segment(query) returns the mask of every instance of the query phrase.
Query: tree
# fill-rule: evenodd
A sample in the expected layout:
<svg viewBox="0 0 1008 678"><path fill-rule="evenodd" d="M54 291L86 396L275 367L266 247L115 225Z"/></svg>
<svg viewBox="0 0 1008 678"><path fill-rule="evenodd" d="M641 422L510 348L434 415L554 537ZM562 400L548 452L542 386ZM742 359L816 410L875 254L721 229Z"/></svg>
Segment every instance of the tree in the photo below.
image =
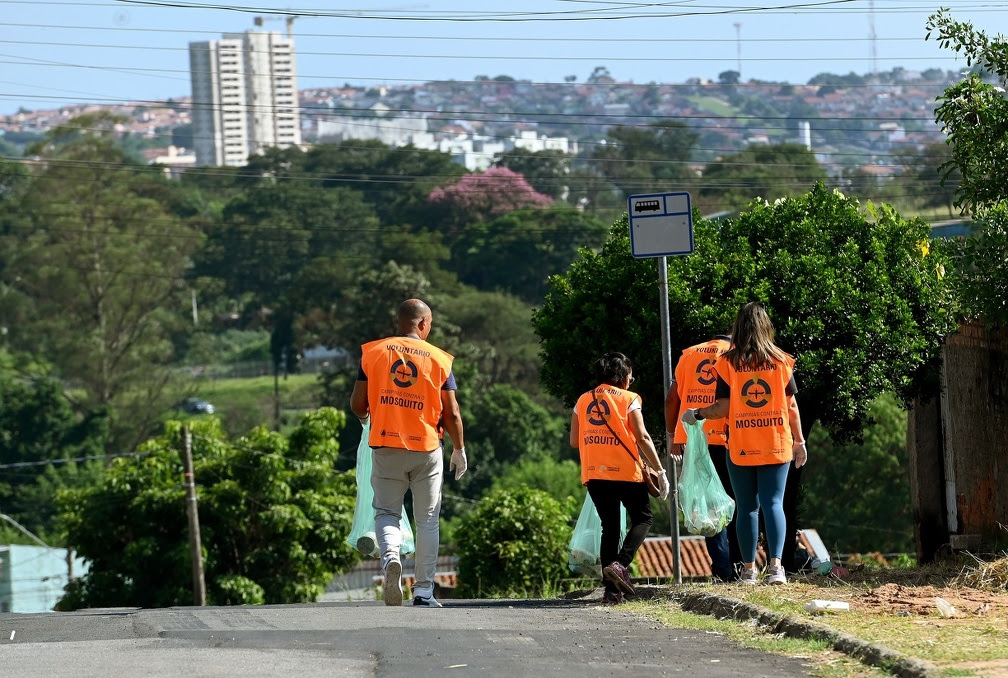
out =
<svg viewBox="0 0 1008 678"><path fill-rule="evenodd" d="M597 219L571 207L555 206L548 209L519 209L466 227L459 235L453 247L457 273L461 281L483 290L501 290L515 295L529 302L537 302L544 295L548 276L563 271L575 258L580 247L597 247L605 237L605 226Z"/></svg>
<svg viewBox="0 0 1008 678"><path fill-rule="evenodd" d="M212 605L314 602L333 574L349 567L357 558L344 540L350 529L354 507L353 474L335 474L332 469L339 451L335 439L344 422L344 413L325 408L304 416L289 438L259 427L237 441L227 441L216 419L193 423L193 454L208 601ZM183 472L180 455L182 423L176 421L167 423L164 434L145 443L135 458L116 460L98 486L64 492L59 499L68 525L68 544L90 563L89 571L70 585L58 609L115 606L163 607L193 603Z"/></svg>
<svg viewBox="0 0 1008 678"><path fill-rule="evenodd" d="M33 533L61 540L60 530L56 522L55 493L61 488L79 485L91 481L103 466L88 459L103 454L108 432L107 414L99 410L79 418L57 380L50 377L17 378L4 374L0 379L0 400L4 405L0 412L0 463L7 467L0 482L0 503L4 511ZM43 462L78 461L47 466Z"/></svg>
<svg viewBox="0 0 1008 678"><path fill-rule="evenodd" d="M741 209L756 197L770 200L786 196L799 195L816 182L826 180L826 172L819 164L813 153L800 144L779 144L770 146L761 145L751 146L738 153L725 156L707 165L703 172L700 193L702 199L712 202L720 209Z"/></svg>
<svg viewBox="0 0 1008 678"><path fill-rule="evenodd" d="M804 429L817 420L841 440L856 437L863 427L868 406L881 392L893 391L905 402L937 385L937 358L942 339L955 327L951 294L941 277L950 261L942 243L929 244L930 227L919 219L905 220L887 205L862 209L857 201L819 184L803 197L754 202L736 219L715 223L694 219L696 251L690 256L669 258L668 269L672 347L684 347L729 328L741 304L755 299L764 303L775 327L778 343L797 358L796 374ZM664 430L659 403L663 401L662 369L655 348L660 340L656 265L652 261L630 258L626 219L615 224L601 253L585 251L566 274L551 278L551 291L533 320L544 360L543 375L548 391L570 405L592 385L588 366L595 356L610 349L624 351L633 361L650 431Z"/></svg>
<svg viewBox="0 0 1008 678"><path fill-rule="evenodd" d="M947 135L952 151L952 158L940 167L946 182L957 172L961 175L956 205L982 225L979 236L962 244L962 264L958 270L965 315L984 317L989 324L1008 325L1008 187L1008 170L999 151L1008 143L1008 101L1004 96L1004 88L987 84L976 72L971 72L964 80L946 89L936 110L936 120ZM1003 85L1008 81L1008 40L1000 36L991 39L968 23L954 21L944 9L929 18L927 38L935 34L940 45L964 54L968 65L979 66L998 77Z"/></svg>
<svg viewBox="0 0 1008 678"><path fill-rule="evenodd" d="M429 196L429 201L434 204L443 206L463 220L478 220L500 215L521 208L539 208L548 206L552 201L549 197L534 190L522 176L505 167L493 167L481 173L469 174L464 176L455 184L434 189Z"/></svg>
<svg viewBox="0 0 1008 678"><path fill-rule="evenodd" d="M718 82L723 85L731 85L738 84L740 80L740 72L733 70L722 71L718 76Z"/></svg>
<svg viewBox="0 0 1008 678"><path fill-rule="evenodd" d="M671 344L677 350L729 328L742 302L761 300L774 323L778 343L797 358L795 376L804 435L818 420L839 442L857 438L864 425L870 402L882 392L894 391L903 402L937 391L941 343L955 327L951 293L942 278L950 257L941 242L929 245L930 227L920 219L906 221L887 205L861 212L858 202L818 184L804 197L755 202L735 220L695 223L695 253L689 257L673 257L668 266ZM589 362L604 351L620 350L633 359L647 427L658 440L664 427L661 405L665 390L662 375L656 266L630 257L625 216L599 254L586 251L565 276L555 276L543 307L532 316L544 358L543 375L547 390L569 405L592 386ZM790 537L798 526L797 511L802 470L791 467L784 502ZM794 551L786 541L783 564L792 568Z"/></svg>
<svg viewBox="0 0 1008 678"><path fill-rule="evenodd" d="M465 388L458 398L465 411L463 416L469 424L466 433L466 446L471 449L470 471L462 480L462 491L466 497L480 497L506 469L520 462L558 458L567 448L567 425L569 421L555 415L536 403L525 393L507 384L494 384L484 389Z"/></svg>
<svg viewBox="0 0 1008 678"><path fill-rule="evenodd" d="M947 166L951 159L950 147L944 143L930 144L919 150L915 149L896 152L896 162L903 167L903 172L898 179L898 183L904 186L904 193L916 193L922 196L921 202L927 206L948 208L949 218L954 217L953 208L960 181L960 174L956 168ZM951 171L942 171L942 166Z"/></svg>
<svg viewBox="0 0 1008 678"><path fill-rule="evenodd" d="M913 532L909 477L909 462L906 437L907 415L890 394L883 394L870 405L868 423L861 435L861 444L836 442L820 426L812 430L808 447L815 451L816 472L806 474L803 495L803 514L810 525L815 525L831 551L900 553L913 552Z"/></svg>
<svg viewBox="0 0 1008 678"><path fill-rule="evenodd" d="M517 147L507 152L495 155L494 166L506 168L524 177L534 190L555 200L563 200L569 191L568 185L570 181L571 156L559 150L545 150L536 152L523 148Z"/></svg>
<svg viewBox="0 0 1008 678"><path fill-rule="evenodd" d="M694 183L694 177L688 165L696 146L698 134L682 123L674 121L662 121L643 128L626 126L615 126L607 132L608 143L598 146L593 154L603 173L624 195L661 191L686 189Z"/></svg>
<svg viewBox="0 0 1008 678"><path fill-rule="evenodd" d="M488 494L462 519L456 531L456 548L459 559L458 570L458 595L476 597L538 597L555 590L560 580L567 577L567 548L572 530L567 520L573 508L564 506L542 491L524 488L512 492L495 491Z"/></svg>
<svg viewBox="0 0 1008 678"><path fill-rule="evenodd" d="M19 222L0 241L5 275L18 278L18 288L33 301L33 312L8 336L13 347L41 354L58 369L60 376L81 387L90 407L112 406L112 445L127 447L142 439L172 398L173 373L166 367L172 355L171 333L180 325L187 302L183 281L190 254L200 245L200 235L145 194L153 184L167 182L157 171L133 164L112 139L110 130L118 119L97 115L77 118L66 127L56 128L30 152L44 159L17 206Z"/></svg>

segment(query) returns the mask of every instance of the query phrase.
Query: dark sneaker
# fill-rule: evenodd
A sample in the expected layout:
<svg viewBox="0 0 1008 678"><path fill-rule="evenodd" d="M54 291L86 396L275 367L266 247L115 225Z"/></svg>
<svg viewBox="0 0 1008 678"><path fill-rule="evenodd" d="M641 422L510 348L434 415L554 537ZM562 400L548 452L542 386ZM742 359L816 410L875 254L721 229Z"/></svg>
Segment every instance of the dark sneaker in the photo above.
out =
<svg viewBox="0 0 1008 678"><path fill-rule="evenodd" d="M427 596L418 596L420 595L414 597L413 602L413 606L421 606L435 608L439 608L443 607L441 603L435 599L433 595Z"/></svg>
<svg viewBox="0 0 1008 678"><path fill-rule="evenodd" d="M374 538L369 535L363 535L356 541L356 548L361 555L368 558L373 556L377 550L377 544Z"/></svg>
<svg viewBox="0 0 1008 678"><path fill-rule="evenodd" d="M634 595L635 591L627 568L617 561L614 561L604 568L604 575L607 580L611 582L623 593L629 595Z"/></svg>
<svg viewBox="0 0 1008 678"><path fill-rule="evenodd" d="M398 560L392 559L386 564L384 581L383 586L383 597L384 603L388 606L401 606L403 603L403 592L401 580L402 570L401 564Z"/></svg>
<svg viewBox="0 0 1008 678"><path fill-rule="evenodd" d="M622 593L618 591L606 591L603 596L602 603L611 605L620 604L624 602L624 598Z"/></svg>

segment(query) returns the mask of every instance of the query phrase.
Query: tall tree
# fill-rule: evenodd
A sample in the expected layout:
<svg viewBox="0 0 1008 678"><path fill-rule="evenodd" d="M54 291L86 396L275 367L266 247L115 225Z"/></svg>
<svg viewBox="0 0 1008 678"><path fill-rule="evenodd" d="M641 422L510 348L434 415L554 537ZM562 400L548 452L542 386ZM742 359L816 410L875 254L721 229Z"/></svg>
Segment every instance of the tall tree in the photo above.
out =
<svg viewBox="0 0 1008 678"><path fill-rule="evenodd" d="M70 383L80 386L88 403L96 407L113 406L113 444L130 446L142 438L170 400L172 375L167 366L173 352L168 336L182 320L186 305L184 278L190 255L200 244L199 235L155 201L142 195L148 186L167 180L156 170L133 164L114 142L111 130L117 120L103 114L75 119L67 127L56 128L31 151L42 159L19 205L20 221L3 239L4 271L33 302L35 311L11 335L12 345L44 355Z"/></svg>
<svg viewBox="0 0 1008 678"><path fill-rule="evenodd" d="M936 110L936 120L948 136L953 157L941 167L947 182L957 171L961 176L956 205L982 225L977 236L962 244L962 264L959 268L962 295L967 315L984 317L988 323L1008 326L1008 185L1008 174L1003 151L1008 143L1008 101L1005 97L1003 85L1008 83L1008 41L1003 37L990 38L967 22L956 22L945 10L930 16L928 23L928 39L934 33L940 44L966 56L967 65L979 66L1001 80L1002 88L989 84L973 71L962 81L946 89Z"/></svg>
<svg viewBox="0 0 1008 678"><path fill-rule="evenodd" d="M744 208L754 197L772 201L780 197L800 195L807 191L816 181L825 181L827 177L824 169L820 166L813 153L800 144L780 144L771 146L761 145L751 146L737 153L725 156L707 165L703 172L699 194L702 200L721 210Z"/></svg>
<svg viewBox="0 0 1008 678"><path fill-rule="evenodd" d="M193 461L199 508L208 603L218 605L308 602L316 600L334 573L344 570L355 561L355 554L344 542L352 521L354 490L352 475L332 471L338 452L336 437L346 418L341 412L325 408L305 416L288 438L260 427L235 442L225 438L216 419L193 423ZM181 422L168 422L164 434L141 445L139 457L114 462L100 484L61 494L61 506L69 526L67 543L90 563L88 573L72 582L58 609L112 606L163 607L193 603L183 472L179 451L181 440Z"/></svg>
<svg viewBox="0 0 1008 678"><path fill-rule="evenodd" d="M677 190L686 190L695 183L689 164L696 146L698 134L682 123L674 121L663 121L644 127L618 126L608 130L606 144L598 146L592 156L599 163L604 174L625 196L636 194Z"/></svg>
<svg viewBox="0 0 1008 678"><path fill-rule="evenodd" d="M562 200L569 191L571 156L559 150L545 150L536 152L523 148L514 148L504 153L495 155L494 164L499 167L505 167L523 176L536 191L557 200Z"/></svg>

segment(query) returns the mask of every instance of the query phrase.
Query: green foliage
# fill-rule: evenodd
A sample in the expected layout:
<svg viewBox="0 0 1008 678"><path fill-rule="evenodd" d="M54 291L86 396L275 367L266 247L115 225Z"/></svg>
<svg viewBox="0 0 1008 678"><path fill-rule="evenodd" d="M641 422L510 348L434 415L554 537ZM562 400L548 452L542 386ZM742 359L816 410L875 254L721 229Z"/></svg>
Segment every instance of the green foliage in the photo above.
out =
<svg viewBox="0 0 1008 678"><path fill-rule="evenodd" d="M105 116L85 116L53 131L32 150L45 159L17 201L17 228L8 229L0 239L0 259L8 280L16 280L19 295L30 301L7 340L13 348L40 354L55 366L60 376L82 386L89 405L112 408L111 444L129 448L155 426L157 415L171 400L173 375L166 367L172 355L170 336L182 321L182 279L191 254L200 243L199 235L152 197L167 180L156 171L132 163L110 134L116 119Z"/></svg>
<svg viewBox="0 0 1008 678"><path fill-rule="evenodd" d="M547 493L565 507L570 507L569 522L573 524L576 520L587 491L581 482L581 473L579 461L572 459L557 459L546 457L540 458L522 459L503 468L500 474L494 479L491 490L496 491L513 492L523 489L534 489Z"/></svg>
<svg viewBox="0 0 1008 678"><path fill-rule="evenodd" d="M951 295L942 278L949 257L941 243L929 243L930 227L920 220L906 221L888 206L869 206L870 221L855 201L818 184L807 195L770 202L756 201L736 219L715 224L695 219L695 254L668 259L671 342L674 351L728 329L742 303L753 300L763 301L773 321L780 345L796 356L800 406L805 430L818 420L839 439L860 434L870 400L887 390L904 399L935 392L939 346L954 325ZM549 392L570 405L593 384L589 366L597 354L618 349L635 361L636 389L643 395L645 420L651 433L664 430L657 276L655 262L631 259L626 219L616 224L601 253L585 252L566 274L551 279L553 289L533 319L544 357L543 378Z"/></svg>
<svg viewBox="0 0 1008 678"><path fill-rule="evenodd" d="M688 166L699 136L682 122L662 121L644 128L619 126L611 128L607 134L609 143L598 147L592 155L601 165L603 174L622 192L624 198L629 195L656 191L660 187L671 185L686 188L693 183L693 175Z"/></svg>
<svg viewBox="0 0 1008 678"><path fill-rule="evenodd" d="M569 183L569 174L571 166L571 157L561 150L547 150L535 152L522 148L516 147L503 154L496 154L494 162L496 166L505 167L525 177L531 186L538 192L556 199L562 199Z"/></svg>
<svg viewBox="0 0 1008 678"><path fill-rule="evenodd" d="M262 330L249 330L229 329L222 332L203 331L194 333L189 340L187 350L181 361L189 365L214 364L226 364L247 361L266 361L270 360L269 347L269 334Z"/></svg>
<svg viewBox="0 0 1008 678"><path fill-rule="evenodd" d="M946 178L960 174L957 205L965 212L970 212L982 227L979 236L962 243L959 279L965 315L972 317L983 316L989 324L1008 326L1008 303L1005 296L1008 276L1008 169L1005 165L1003 149L1008 142L1008 105L1003 88L988 84L974 71L960 82L946 89L936 110L936 120L946 134L952 150L952 158L941 167ZM1008 40L1001 36L991 38L973 28L971 23L954 21L945 9L929 17L927 38L934 33L939 44L965 56L967 65L976 65L999 78L1003 86L1008 79Z"/></svg>
<svg viewBox="0 0 1008 678"><path fill-rule="evenodd" d="M307 602L315 600L334 573L344 570L355 561L355 555L343 541L351 526L355 492L352 476L332 472L338 449L336 438L345 421L343 413L325 408L304 416L288 438L260 427L233 443L226 438L215 419L192 421L193 453L208 602L214 604ZM191 604L192 598L185 494L180 453L182 423L169 421L164 434L143 444L137 457L114 461L99 485L63 492L59 499L68 524L68 544L90 563L90 571L71 585L59 609L111 606L159 607Z"/></svg>
<svg viewBox="0 0 1008 678"><path fill-rule="evenodd" d="M501 290L515 295L530 302L538 301L544 296L548 275L561 272L574 260L580 247L597 247L605 237L606 228L600 221L571 207L555 206L549 209L525 209L515 210L487 221L479 221L466 227L452 245L456 271L461 281L484 290Z"/></svg>
<svg viewBox="0 0 1008 678"><path fill-rule="evenodd" d="M801 145L785 143L771 146L759 145L749 147L738 153L725 156L707 165L704 171L699 194L701 199L711 202L714 209L737 209L745 207L754 197L772 201L776 198L801 194L807 186L826 179L826 172L819 164L813 153Z"/></svg>
<svg viewBox="0 0 1008 678"><path fill-rule="evenodd" d="M525 460L537 461L560 457L563 451L568 450L566 425L567 421L534 402L527 394L508 384L498 383L485 388L467 388L458 396L464 411L464 420L472 424L466 428L466 447L469 452L469 471L460 481L461 493L467 497L478 497L510 466Z"/></svg>
<svg viewBox="0 0 1008 678"><path fill-rule="evenodd" d="M861 444L836 442L820 427L813 428L808 443L810 458L809 471L803 475L802 509L803 520L817 529L831 552L869 552L898 553L914 551L909 479L909 462L906 437L907 415L890 393L872 401Z"/></svg>
<svg viewBox="0 0 1008 678"><path fill-rule="evenodd" d="M473 510L462 518L455 534L456 552L459 558L457 595L467 597L537 597L547 590L554 590L560 579L567 577L566 551L572 530L568 523L570 511L543 491L524 488L512 492L494 491L486 495Z"/></svg>

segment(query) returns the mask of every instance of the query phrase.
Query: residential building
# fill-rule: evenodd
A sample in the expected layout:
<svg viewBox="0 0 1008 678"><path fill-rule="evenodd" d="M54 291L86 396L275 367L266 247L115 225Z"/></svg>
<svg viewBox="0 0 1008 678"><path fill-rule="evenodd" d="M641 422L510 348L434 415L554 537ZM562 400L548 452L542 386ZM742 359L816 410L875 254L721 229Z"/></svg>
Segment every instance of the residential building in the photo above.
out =
<svg viewBox="0 0 1008 678"><path fill-rule="evenodd" d="M34 613L51 611L64 593L64 588L72 577L79 576L88 571L87 563L79 558L70 558L66 549L27 545L1 545L0 550L0 613Z"/></svg>
<svg viewBox="0 0 1008 678"><path fill-rule="evenodd" d="M247 31L243 33L224 34L221 39L189 43L192 92L192 117L194 144L197 165L245 166L249 157L269 147L282 148L301 145L300 118L293 39L278 32Z"/></svg>

